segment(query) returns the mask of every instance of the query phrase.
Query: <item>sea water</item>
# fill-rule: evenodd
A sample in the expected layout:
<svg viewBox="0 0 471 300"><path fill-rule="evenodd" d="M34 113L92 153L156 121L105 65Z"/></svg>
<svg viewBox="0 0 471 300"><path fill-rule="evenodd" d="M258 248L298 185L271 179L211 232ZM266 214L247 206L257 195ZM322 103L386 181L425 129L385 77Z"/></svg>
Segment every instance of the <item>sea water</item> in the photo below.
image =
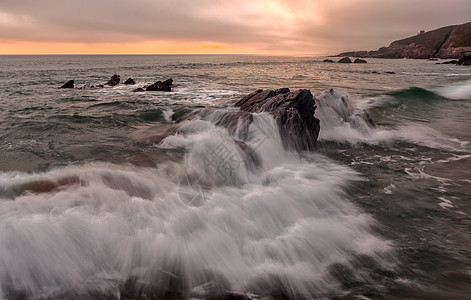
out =
<svg viewBox="0 0 471 300"><path fill-rule="evenodd" d="M321 57L166 55L154 56L0 56L0 299L31 299L108 298L115 299L161 298L313 299L410 299L469 298L471 291L471 68L437 64L433 61L368 59L368 64L325 63ZM297 152L285 149L275 120L269 113L255 114L250 124L241 119L232 130L216 125L217 115L237 110L232 104L255 89L275 89L281 87L310 89L316 98L321 130L315 152ZM136 88L171 77L175 81L171 92L132 92ZM137 85L93 88L115 74L136 79ZM205 108L215 117L193 118L176 124L172 115ZM75 90L57 88L70 79L75 79ZM376 125L372 127L363 119L365 110ZM240 147L241 141L251 150L249 154Z"/></svg>

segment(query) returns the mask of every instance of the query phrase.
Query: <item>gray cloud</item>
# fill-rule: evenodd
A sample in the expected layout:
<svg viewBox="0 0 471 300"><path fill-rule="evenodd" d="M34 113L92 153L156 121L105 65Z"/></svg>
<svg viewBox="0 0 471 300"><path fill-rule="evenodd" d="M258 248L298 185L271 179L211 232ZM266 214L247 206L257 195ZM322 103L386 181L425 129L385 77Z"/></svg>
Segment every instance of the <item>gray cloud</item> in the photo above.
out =
<svg viewBox="0 0 471 300"><path fill-rule="evenodd" d="M92 0L1 0L0 5L0 40L95 43L106 42L127 43L157 40L243 44L259 51L271 52L276 51L295 51L301 53L309 53L321 51L325 53L345 50L372 49L389 44L392 40L413 35L421 29L428 30L452 24L459 24L469 21L469 0L450 0L444 5L442 1L419 0L397 0L393 1L377 0L262 0L258 1L248 0L175 0L171 1L155 0L102 0L98 1Z"/></svg>

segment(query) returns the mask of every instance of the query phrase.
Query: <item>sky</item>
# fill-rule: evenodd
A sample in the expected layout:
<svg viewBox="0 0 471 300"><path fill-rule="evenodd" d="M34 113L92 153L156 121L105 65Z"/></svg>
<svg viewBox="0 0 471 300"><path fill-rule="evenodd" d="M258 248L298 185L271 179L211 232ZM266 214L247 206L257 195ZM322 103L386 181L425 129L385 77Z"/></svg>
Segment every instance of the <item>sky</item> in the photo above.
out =
<svg viewBox="0 0 471 300"><path fill-rule="evenodd" d="M415 35L421 30L430 30L449 25L461 24L471 21L471 11L470 0L377 0L80 0L0 0L0 54L204 54L226 54L230 53L280 55L328 55L351 50L375 50L395 40Z"/></svg>

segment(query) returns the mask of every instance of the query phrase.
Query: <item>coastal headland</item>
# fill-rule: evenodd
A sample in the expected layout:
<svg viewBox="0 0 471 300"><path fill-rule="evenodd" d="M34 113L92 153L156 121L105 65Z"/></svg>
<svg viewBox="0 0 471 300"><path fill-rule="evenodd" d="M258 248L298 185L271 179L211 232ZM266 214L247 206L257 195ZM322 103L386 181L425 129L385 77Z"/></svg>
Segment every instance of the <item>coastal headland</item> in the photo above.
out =
<svg viewBox="0 0 471 300"><path fill-rule="evenodd" d="M444 27L426 32L422 30L416 35L407 38L394 41L387 47L382 47L377 50L367 51L352 51L340 53L336 56L347 56L367 58L405 58L426 59L431 58L454 59L459 58L468 53L471 53L471 22L459 25L453 25Z"/></svg>

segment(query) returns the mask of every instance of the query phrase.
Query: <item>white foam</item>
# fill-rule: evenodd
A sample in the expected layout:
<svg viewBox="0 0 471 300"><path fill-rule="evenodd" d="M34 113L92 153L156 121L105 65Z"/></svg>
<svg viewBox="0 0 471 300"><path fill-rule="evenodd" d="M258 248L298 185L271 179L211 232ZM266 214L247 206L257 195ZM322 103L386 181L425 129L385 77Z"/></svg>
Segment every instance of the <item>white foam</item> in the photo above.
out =
<svg viewBox="0 0 471 300"><path fill-rule="evenodd" d="M454 206L451 200L449 200L443 197L437 197L438 199L442 201L443 202L438 203L441 207L445 209L449 208L453 208Z"/></svg>
<svg viewBox="0 0 471 300"><path fill-rule="evenodd" d="M340 283L330 274L330 267L335 264L349 265L357 255L368 255L384 265L392 244L376 235L370 230L375 221L350 202L344 190L354 180L359 180L358 174L351 169L337 164L319 155L307 155L304 159L283 149L276 123L269 115L255 115L247 137L244 141L253 152L248 154L226 130L201 120L188 121L182 125L181 133L164 139L161 146L183 148L186 152L184 162L160 164L157 169L99 163L72 166L36 174L0 173L0 252L0 281L3 289L12 288L43 297L55 297L67 291L69 296L85 297L89 292L103 292L119 295L119 286L128 278L135 277L143 284L170 289L174 281L178 280L185 296L207 294L213 288L258 294L281 289L289 294L314 297L338 290ZM203 200L190 195L199 193L203 188L210 191ZM258 163L250 164L249 155L257 158Z"/></svg>
<svg viewBox="0 0 471 300"><path fill-rule="evenodd" d="M471 100L471 80L466 80L468 81L457 82L459 83L452 84L438 88L435 89L436 92L444 97L449 98L447 99L462 100Z"/></svg>
<svg viewBox="0 0 471 300"><path fill-rule="evenodd" d="M327 91L318 96L316 102L318 106L315 116L320 119L320 128L319 141L333 141L352 144L361 143L373 144L388 143L395 141L405 141L419 145L432 148L458 151L469 152L468 142L450 137L422 124L408 123L392 128L388 128L381 126L372 127L365 119L361 111L357 108L352 100L346 95L337 91ZM375 97L361 103L363 108L372 107L382 101L391 101L389 96Z"/></svg>

